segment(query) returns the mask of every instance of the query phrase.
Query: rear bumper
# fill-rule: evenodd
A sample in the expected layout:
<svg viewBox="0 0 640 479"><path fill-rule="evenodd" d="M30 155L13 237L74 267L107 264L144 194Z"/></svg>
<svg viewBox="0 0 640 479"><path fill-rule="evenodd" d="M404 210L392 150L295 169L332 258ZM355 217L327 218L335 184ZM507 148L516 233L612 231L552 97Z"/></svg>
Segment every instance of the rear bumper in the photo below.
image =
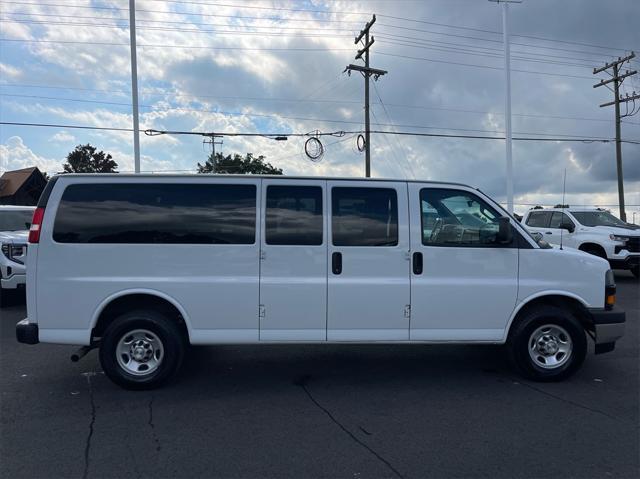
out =
<svg viewBox="0 0 640 479"><path fill-rule="evenodd" d="M39 329L37 323L30 323L27 318L26 318L16 324L16 338L18 342L28 344L35 344L39 343Z"/></svg>
<svg viewBox="0 0 640 479"><path fill-rule="evenodd" d="M593 327L594 339L596 347L595 350L596 354L612 351L615 346L615 342L623 336L625 331L626 313L614 307L612 310L596 309L589 310Z"/></svg>

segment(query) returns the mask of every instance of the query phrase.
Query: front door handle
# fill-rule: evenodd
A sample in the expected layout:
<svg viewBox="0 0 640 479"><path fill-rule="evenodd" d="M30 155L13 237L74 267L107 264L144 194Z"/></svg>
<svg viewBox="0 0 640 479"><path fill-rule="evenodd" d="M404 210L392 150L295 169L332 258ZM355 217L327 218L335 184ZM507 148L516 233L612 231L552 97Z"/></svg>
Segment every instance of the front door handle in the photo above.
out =
<svg viewBox="0 0 640 479"><path fill-rule="evenodd" d="M548 231L544 234L548 234L549 235L554 233L550 231L549 231Z"/></svg>
<svg viewBox="0 0 640 479"><path fill-rule="evenodd" d="M413 255L413 273L416 275L421 275L423 271L423 254L419 252L414 252Z"/></svg>
<svg viewBox="0 0 640 479"><path fill-rule="evenodd" d="M333 274L338 275L340 275L342 271L342 254L339 252L333 252L332 257L332 270Z"/></svg>

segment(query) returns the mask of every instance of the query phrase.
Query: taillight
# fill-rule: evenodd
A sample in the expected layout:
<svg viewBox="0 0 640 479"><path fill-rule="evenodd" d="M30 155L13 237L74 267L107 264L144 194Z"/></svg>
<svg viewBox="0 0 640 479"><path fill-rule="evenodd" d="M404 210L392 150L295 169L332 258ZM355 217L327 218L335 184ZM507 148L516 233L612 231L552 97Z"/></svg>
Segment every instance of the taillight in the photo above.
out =
<svg viewBox="0 0 640 479"><path fill-rule="evenodd" d="M34 212L34 213L29 233L28 242L31 243L39 243L40 233L45 209L38 207Z"/></svg>

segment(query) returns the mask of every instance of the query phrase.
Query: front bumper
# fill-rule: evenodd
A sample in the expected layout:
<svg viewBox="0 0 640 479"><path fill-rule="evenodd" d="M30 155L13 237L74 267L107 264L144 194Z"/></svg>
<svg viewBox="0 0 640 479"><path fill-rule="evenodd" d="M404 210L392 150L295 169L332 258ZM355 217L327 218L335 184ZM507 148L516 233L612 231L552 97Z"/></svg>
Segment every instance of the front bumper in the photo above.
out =
<svg viewBox="0 0 640 479"><path fill-rule="evenodd" d="M28 344L35 344L39 343L39 331L37 323L30 323L27 317L16 324L16 338L18 342Z"/></svg>
<svg viewBox="0 0 640 479"><path fill-rule="evenodd" d="M615 342L624 335L626 318L626 313L623 311L614 307L612 310L598 309L593 309L589 310L593 327L595 346L595 353L598 354L612 351L615 347Z"/></svg>
<svg viewBox="0 0 640 479"><path fill-rule="evenodd" d="M629 254L623 258L613 258L609 260L610 265L612 269L631 269L640 266L640 254Z"/></svg>
<svg viewBox="0 0 640 479"><path fill-rule="evenodd" d="M3 289L13 289L24 288L26 283L26 274L13 274L9 277L3 277L0 281L0 287Z"/></svg>

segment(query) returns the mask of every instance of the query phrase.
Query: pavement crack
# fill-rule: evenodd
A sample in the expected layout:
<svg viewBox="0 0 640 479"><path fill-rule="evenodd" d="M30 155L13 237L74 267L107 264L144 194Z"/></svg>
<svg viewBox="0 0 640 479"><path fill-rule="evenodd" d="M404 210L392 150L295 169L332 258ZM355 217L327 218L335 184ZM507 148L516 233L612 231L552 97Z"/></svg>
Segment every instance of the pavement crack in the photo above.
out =
<svg viewBox="0 0 640 479"><path fill-rule="evenodd" d="M157 435L155 431L155 425L153 421L153 407L154 397L152 396L149 402L148 409L149 414L148 419L148 424L151 429L153 440L156 446L156 451L160 452L161 448Z"/></svg>
<svg viewBox="0 0 640 479"><path fill-rule="evenodd" d="M390 462L356 436L345 426L326 408L319 403L311 393L307 386L310 376L306 375L294 380L294 384L301 388L316 407L325 413L331 421L335 424L355 442L374 456L381 462L386 465L389 470L393 472L394 475L401 479L405 478Z"/></svg>
<svg viewBox="0 0 640 479"><path fill-rule="evenodd" d="M522 385L532 390L544 395L578 408L592 412L606 417L619 422L626 423L623 419L617 417L609 414L601 410L593 408L571 400L556 395L552 393L548 392L529 384L522 382L518 382L518 384Z"/></svg>
<svg viewBox="0 0 640 479"><path fill-rule="evenodd" d="M84 455L84 462L83 479L87 479L88 475L89 468L90 462L90 453L91 443L92 437L94 433L94 428L96 417L96 409L92 385L91 380L91 376L96 373L84 373L87 380L90 403L91 409L91 418L89 424L89 428L88 433L85 444Z"/></svg>

